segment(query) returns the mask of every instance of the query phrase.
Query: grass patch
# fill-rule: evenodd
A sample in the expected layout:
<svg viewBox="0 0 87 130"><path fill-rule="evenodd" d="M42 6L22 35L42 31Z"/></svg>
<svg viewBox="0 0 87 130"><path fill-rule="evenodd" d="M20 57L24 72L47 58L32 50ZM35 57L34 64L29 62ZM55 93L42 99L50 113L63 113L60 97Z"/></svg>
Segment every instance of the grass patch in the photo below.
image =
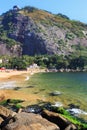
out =
<svg viewBox="0 0 87 130"><path fill-rule="evenodd" d="M18 108L20 108L24 107L19 104L22 102L23 102L23 100L15 99L9 99L5 100L1 102L0 101L0 105L1 105L16 112L20 109Z"/></svg>
<svg viewBox="0 0 87 130"><path fill-rule="evenodd" d="M78 130L83 130L87 129L87 124L84 120L77 117L71 115L67 110L62 107L59 108L53 107L53 111L55 111L55 112L60 114L69 121L74 124L78 126Z"/></svg>

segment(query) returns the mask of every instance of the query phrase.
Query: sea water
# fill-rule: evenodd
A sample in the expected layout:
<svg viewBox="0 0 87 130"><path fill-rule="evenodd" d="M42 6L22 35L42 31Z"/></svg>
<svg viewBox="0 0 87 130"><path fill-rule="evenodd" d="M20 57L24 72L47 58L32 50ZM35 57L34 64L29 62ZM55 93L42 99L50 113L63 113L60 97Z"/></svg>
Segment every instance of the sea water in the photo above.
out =
<svg viewBox="0 0 87 130"><path fill-rule="evenodd" d="M38 95L41 96L41 100L46 101L53 102L51 103L57 104L55 103L63 104L64 107L69 107L71 105L76 106L76 107L85 111L87 111L87 72L70 72L68 73L64 72L62 73L58 72L56 73L42 73L36 74L30 77L28 84L31 86L33 86L32 89L29 90L30 92ZM57 94L57 92L61 94L59 94L53 95L51 94L56 92Z"/></svg>

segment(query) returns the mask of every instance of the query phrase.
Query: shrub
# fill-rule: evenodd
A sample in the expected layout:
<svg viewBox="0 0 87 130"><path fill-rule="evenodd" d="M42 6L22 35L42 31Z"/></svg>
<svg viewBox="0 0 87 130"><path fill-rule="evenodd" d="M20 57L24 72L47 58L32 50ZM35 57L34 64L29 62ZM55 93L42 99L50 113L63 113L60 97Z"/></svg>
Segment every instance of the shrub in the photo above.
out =
<svg viewBox="0 0 87 130"><path fill-rule="evenodd" d="M74 34L72 33L67 33L65 37L66 38L70 40L73 40L74 38Z"/></svg>

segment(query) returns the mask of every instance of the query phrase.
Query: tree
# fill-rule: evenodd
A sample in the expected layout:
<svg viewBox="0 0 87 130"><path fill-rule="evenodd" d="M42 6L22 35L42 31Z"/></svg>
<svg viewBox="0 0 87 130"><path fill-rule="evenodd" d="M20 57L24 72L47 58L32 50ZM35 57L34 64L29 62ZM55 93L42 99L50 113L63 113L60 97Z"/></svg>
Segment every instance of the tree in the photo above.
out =
<svg viewBox="0 0 87 130"><path fill-rule="evenodd" d="M27 68L27 64L26 63L23 59L18 57L15 57L13 58L8 62L11 63L11 68L14 69L18 69L18 70L22 69L26 69Z"/></svg>
<svg viewBox="0 0 87 130"><path fill-rule="evenodd" d="M70 66L69 64L70 69L78 69L76 68L83 69L84 67L84 59L80 57L73 59L70 61Z"/></svg>
<svg viewBox="0 0 87 130"><path fill-rule="evenodd" d="M69 20L69 17L63 14L59 13L56 15Z"/></svg>

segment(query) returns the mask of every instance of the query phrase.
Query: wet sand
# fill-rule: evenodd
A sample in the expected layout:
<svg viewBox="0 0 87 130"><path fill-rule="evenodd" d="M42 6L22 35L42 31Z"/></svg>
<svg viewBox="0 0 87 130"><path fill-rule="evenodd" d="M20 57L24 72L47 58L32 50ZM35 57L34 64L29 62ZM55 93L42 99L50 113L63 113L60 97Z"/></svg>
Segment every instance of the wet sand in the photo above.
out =
<svg viewBox="0 0 87 130"><path fill-rule="evenodd" d="M43 72L46 70L36 69L31 69L27 71L21 71L11 70L4 72L6 71L0 72L0 83L5 83L5 84L12 81L17 81L18 83L22 83L24 84L29 80L30 76L36 73ZM15 90L11 88L12 89L5 89L3 86L2 89L0 91L0 101L7 99L20 99L26 101L22 104L27 105L29 104L27 103L32 104L33 104L39 100L41 100L40 97L34 94L29 94L24 91L20 91L20 90L15 91Z"/></svg>
<svg viewBox="0 0 87 130"><path fill-rule="evenodd" d="M12 99L19 99L25 101L22 103L25 107L25 105L33 104L41 99L40 98L40 97L33 94L26 94L25 92L10 90L0 90L0 100L3 101L1 100Z"/></svg>

